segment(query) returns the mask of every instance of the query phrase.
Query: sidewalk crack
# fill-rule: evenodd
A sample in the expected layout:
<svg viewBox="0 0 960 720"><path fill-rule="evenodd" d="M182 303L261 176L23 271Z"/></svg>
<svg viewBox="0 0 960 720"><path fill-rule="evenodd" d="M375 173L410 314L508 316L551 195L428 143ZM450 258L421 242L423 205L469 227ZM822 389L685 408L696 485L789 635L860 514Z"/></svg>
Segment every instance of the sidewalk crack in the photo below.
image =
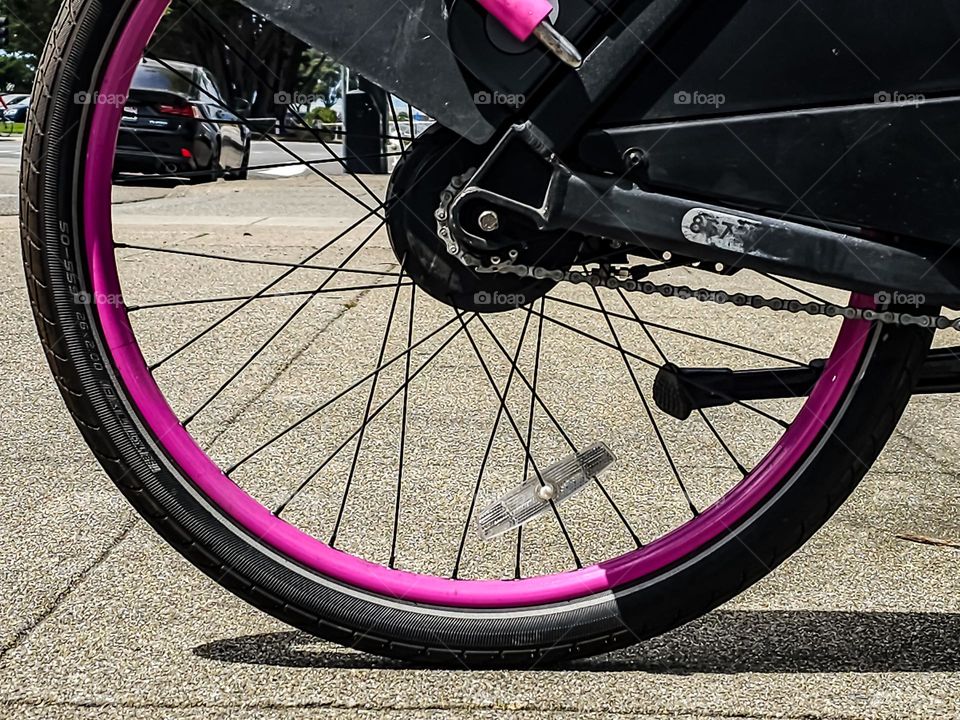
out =
<svg viewBox="0 0 960 720"><path fill-rule="evenodd" d="M122 543L136 524L138 517L134 516L87 567L78 572L41 612L18 629L12 640L0 649L0 661L4 660L9 653L17 648L27 640L34 630L50 617L75 590L79 588L91 573L110 556L113 551Z"/></svg>

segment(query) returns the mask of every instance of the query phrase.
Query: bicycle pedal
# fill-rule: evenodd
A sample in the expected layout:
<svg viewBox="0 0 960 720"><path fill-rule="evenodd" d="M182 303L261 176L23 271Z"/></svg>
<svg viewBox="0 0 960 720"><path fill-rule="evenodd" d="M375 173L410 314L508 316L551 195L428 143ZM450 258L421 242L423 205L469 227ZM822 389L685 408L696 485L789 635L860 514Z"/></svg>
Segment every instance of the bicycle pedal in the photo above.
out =
<svg viewBox="0 0 960 720"><path fill-rule="evenodd" d="M616 462L616 458L605 443L597 442L580 452L572 454L549 466L538 475L534 473L519 486L485 508L478 514L477 523L480 536L485 540L490 540L527 523L556 505L568 499L584 488L592 480Z"/></svg>

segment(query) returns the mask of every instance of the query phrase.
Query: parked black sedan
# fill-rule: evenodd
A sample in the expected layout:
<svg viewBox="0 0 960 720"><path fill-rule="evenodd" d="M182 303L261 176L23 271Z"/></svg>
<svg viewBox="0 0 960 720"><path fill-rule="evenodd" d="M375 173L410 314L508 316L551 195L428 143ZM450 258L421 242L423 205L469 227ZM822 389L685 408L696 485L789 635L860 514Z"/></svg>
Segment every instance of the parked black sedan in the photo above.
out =
<svg viewBox="0 0 960 720"><path fill-rule="evenodd" d="M238 115L246 108L227 109L224 97L211 73L205 68L185 63L144 59L137 68L123 114L114 169L115 175L133 173L182 177L198 182L212 181L222 176L229 180L246 179L251 147L250 132Z"/></svg>

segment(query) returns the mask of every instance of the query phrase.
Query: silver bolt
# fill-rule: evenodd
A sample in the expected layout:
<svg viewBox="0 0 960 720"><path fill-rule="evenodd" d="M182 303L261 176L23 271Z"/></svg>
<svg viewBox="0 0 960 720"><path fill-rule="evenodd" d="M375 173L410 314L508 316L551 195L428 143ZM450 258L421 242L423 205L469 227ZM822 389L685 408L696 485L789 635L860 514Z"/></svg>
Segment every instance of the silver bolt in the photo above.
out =
<svg viewBox="0 0 960 720"><path fill-rule="evenodd" d="M538 497L543 501L552 501L556 496L556 488L551 484L545 484L540 487L537 492Z"/></svg>
<svg viewBox="0 0 960 720"><path fill-rule="evenodd" d="M716 272L721 273L725 272L725 267L723 263L716 263L715 268Z"/></svg>
<svg viewBox="0 0 960 720"><path fill-rule="evenodd" d="M485 232L493 232L499 229L499 219L496 213L490 210L485 210L479 215L478 222L481 229Z"/></svg>
<svg viewBox="0 0 960 720"><path fill-rule="evenodd" d="M663 261L668 262L672 260L673 256L671 252L667 251L662 254L662 257Z"/></svg>

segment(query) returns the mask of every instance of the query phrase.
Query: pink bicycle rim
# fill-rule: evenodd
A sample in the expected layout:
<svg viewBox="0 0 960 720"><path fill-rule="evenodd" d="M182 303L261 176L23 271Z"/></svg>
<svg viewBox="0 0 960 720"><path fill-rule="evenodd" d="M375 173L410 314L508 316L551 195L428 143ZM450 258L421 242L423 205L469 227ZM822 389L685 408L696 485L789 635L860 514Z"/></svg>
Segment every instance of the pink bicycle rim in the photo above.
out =
<svg viewBox="0 0 960 720"><path fill-rule="evenodd" d="M122 295L113 248L111 194L113 161L123 104L94 104L85 161L83 206L86 252L96 308L110 355L133 405L163 450L224 515L275 551L324 576L379 595L438 606L473 608L524 607L572 600L615 589L650 576L702 549L744 519L788 477L818 440L855 377L869 335L870 323L845 320L823 375L789 429L754 470L719 501L691 521L641 549L590 567L559 574L515 580L455 580L394 570L336 550L277 517L231 481L183 428L148 369L122 304L115 301ZM167 5L166 0L141 0L120 35L99 89L103 97L125 96L135 68ZM867 306L869 298L855 296L854 301Z"/></svg>

